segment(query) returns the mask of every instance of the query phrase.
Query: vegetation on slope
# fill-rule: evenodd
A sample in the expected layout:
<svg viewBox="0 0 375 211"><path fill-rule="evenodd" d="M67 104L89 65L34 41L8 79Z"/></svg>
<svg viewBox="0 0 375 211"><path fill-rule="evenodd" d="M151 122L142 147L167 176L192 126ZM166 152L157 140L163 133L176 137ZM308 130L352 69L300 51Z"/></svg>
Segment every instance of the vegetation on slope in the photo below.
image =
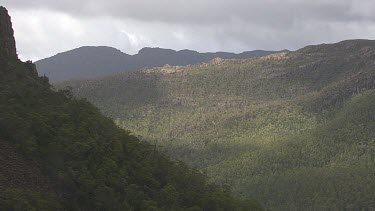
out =
<svg viewBox="0 0 375 211"><path fill-rule="evenodd" d="M375 42L366 40L352 40L329 45L309 46L295 52L272 55L258 59L236 60L218 60L193 66L152 68L133 73L89 80L73 81L60 84L60 88L70 86L77 96L86 98L100 108L105 114L114 118L120 126L126 128L150 142L161 146L170 154L191 164L205 171L213 181L232 187L238 196L257 198L269 208L279 210L365 209L375 208L374 192L375 162L374 88L375 84Z"/></svg>
<svg viewBox="0 0 375 211"><path fill-rule="evenodd" d="M5 140L15 145L28 158L38 162L42 170L54 183L56 190L62 197L61 206L67 209L90 209L125 210L130 209L139 210L156 209L160 208L164 210L189 209L221 210L244 209L257 209L257 205L250 201L238 201L230 197L228 192L208 183L206 177L202 174L180 162L172 161L149 144L141 141L119 128L109 119L102 116L96 108L86 101L74 99L69 93L64 91L54 92L45 77L38 78L22 73L22 71L30 71L22 63L14 62L2 69L1 79L0 106L0 130L1 140ZM25 200L23 197L17 200Z"/></svg>
<svg viewBox="0 0 375 211"><path fill-rule="evenodd" d="M46 77L38 77L35 67L31 62L23 63L16 58L0 50L0 146L9 146L16 149L20 165L13 165L11 169L1 168L0 177L0 210L7 210L192 210L260 210L258 204L250 200L238 200L231 197L228 190L209 183L205 175L179 161L172 160L149 144L138 139L122 129L118 128L112 120L102 115L96 107L84 100L77 100L68 91L54 91ZM43 188L43 181L32 182L24 181L16 181L15 185L7 184L9 175L18 175L23 172L30 172L26 169L22 169L29 160L32 164L31 175L41 175L51 184L45 184L46 188ZM17 160L10 154L0 156L6 161L10 159ZM10 153L10 151L1 149L1 152Z"/></svg>

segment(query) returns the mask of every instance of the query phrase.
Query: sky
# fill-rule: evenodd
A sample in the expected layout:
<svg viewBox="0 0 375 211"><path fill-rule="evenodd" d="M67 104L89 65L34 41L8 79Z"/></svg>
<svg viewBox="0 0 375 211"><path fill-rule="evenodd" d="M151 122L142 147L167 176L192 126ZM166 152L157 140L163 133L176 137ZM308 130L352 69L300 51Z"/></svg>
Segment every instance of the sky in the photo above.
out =
<svg viewBox="0 0 375 211"><path fill-rule="evenodd" d="M144 47L158 47L178 50L187 49L196 50L200 52L210 52L223 51L240 53L244 51L260 49L267 50L280 50L284 49L295 50L311 44L332 43L350 39L375 39L375 0L224 0L2 0L0 4L8 9L12 19L17 45L18 53L21 59L34 61L82 46L107 46L114 47L128 54L134 54Z"/></svg>

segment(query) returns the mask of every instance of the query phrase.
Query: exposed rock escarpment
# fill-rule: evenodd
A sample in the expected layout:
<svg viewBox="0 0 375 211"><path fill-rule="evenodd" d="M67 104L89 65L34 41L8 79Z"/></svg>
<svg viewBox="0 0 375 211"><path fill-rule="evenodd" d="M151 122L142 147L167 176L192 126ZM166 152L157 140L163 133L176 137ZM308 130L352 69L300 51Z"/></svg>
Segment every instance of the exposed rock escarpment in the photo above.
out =
<svg viewBox="0 0 375 211"><path fill-rule="evenodd" d="M0 53L4 56L18 57L17 56L16 47L14 36L14 32L12 28L11 18L10 17L6 8L0 6Z"/></svg>

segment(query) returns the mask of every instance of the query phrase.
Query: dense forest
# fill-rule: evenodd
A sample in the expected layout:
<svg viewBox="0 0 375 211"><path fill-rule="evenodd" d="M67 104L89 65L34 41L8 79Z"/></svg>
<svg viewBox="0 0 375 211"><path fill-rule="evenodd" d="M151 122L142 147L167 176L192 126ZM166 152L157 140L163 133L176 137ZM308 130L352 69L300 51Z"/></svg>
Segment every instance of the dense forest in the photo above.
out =
<svg viewBox="0 0 375 211"><path fill-rule="evenodd" d="M38 76L35 65L30 62L23 63L17 58L10 21L6 9L0 6L0 153L0 210L261 210L260 206L253 200L239 200L232 197L229 188L212 184L203 173L179 161L170 158L158 150L155 146L141 140L120 128L109 118L102 115L97 108L85 100L75 99L70 91L56 91L49 83L48 78Z"/></svg>
<svg viewBox="0 0 375 211"><path fill-rule="evenodd" d="M108 116L114 118L119 126L129 130L138 137L157 146L171 155L188 163L207 173L210 180L233 189L236 195L243 198L255 198L271 210L370 210L375 209L375 41L363 40L351 40L338 43L309 46L294 52L276 54L254 59L234 60L225 60L217 59L197 65L179 66L144 69L136 72L87 80L77 80L59 84L59 88L70 88L76 96L87 99L96 105Z"/></svg>

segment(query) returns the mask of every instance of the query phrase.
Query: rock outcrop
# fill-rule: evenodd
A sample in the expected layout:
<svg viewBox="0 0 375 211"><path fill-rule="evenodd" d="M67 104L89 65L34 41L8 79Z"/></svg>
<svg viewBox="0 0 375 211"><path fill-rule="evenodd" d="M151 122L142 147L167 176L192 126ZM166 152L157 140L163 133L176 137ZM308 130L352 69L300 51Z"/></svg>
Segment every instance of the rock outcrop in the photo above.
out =
<svg viewBox="0 0 375 211"><path fill-rule="evenodd" d="M14 36L14 32L12 28L11 18L10 17L6 8L0 6L0 54L3 56L17 57L16 46Z"/></svg>

